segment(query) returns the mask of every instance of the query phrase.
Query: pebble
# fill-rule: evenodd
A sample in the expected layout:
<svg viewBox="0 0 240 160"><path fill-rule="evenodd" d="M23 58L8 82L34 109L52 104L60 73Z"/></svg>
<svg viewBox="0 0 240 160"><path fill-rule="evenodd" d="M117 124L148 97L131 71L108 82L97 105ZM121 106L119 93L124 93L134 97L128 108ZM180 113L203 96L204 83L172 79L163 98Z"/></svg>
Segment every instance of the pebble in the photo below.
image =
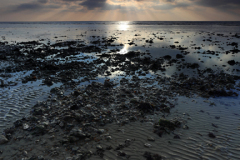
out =
<svg viewBox="0 0 240 160"><path fill-rule="evenodd" d="M23 124L23 129L26 130L29 128L29 125L26 123Z"/></svg>
<svg viewBox="0 0 240 160"><path fill-rule="evenodd" d="M96 148L98 150L103 150L103 147L101 145L97 145Z"/></svg>
<svg viewBox="0 0 240 160"><path fill-rule="evenodd" d="M152 145L148 143L146 143L143 145L147 148L153 147L152 146Z"/></svg>
<svg viewBox="0 0 240 160"><path fill-rule="evenodd" d="M111 136L107 136L106 139L107 140L111 140L113 138Z"/></svg>
<svg viewBox="0 0 240 160"><path fill-rule="evenodd" d="M148 141L154 141L156 140L152 137L148 137Z"/></svg>

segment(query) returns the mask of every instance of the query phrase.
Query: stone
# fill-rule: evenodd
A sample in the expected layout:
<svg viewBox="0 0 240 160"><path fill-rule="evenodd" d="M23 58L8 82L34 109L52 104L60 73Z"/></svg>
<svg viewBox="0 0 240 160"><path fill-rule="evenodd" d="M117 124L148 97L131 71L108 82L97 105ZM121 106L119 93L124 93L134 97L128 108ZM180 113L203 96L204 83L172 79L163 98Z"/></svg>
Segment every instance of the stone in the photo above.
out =
<svg viewBox="0 0 240 160"><path fill-rule="evenodd" d="M208 136L211 138L216 138L216 136L211 132L209 132Z"/></svg>
<svg viewBox="0 0 240 160"><path fill-rule="evenodd" d="M8 139L3 135L1 135L0 138L0 145L3 144L7 143L8 141Z"/></svg>
<svg viewBox="0 0 240 160"><path fill-rule="evenodd" d="M152 137L148 137L148 141L154 141L156 140Z"/></svg>
<svg viewBox="0 0 240 160"><path fill-rule="evenodd" d="M26 123L23 124L23 129L26 130L29 128L29 125Z"/></svg>
<svg viewBox="0 0 240 160"><path fill-rule="evenodd" d="M148 143L145 143L144 146L148 148L152 147L152 145Z"/></svg>
<svg viewBox="0 0 240 160"><path fill-rule="evenodd" d="M181 124L179 121L174 121L174 122L164 119L160 119L159 121L159 125L163 127L167 128L171 130L173 130Z"/></svg>
<svg viewBox="0 0 240 160"><path fill-rule="evenodd" d="M231 65L235 65L237 63L233 60L231 60L227 62L229 63L227 64Z"/></svg>
<svg viewBox="0 0 240 160"><path fill-rule="evenodd" d="M103 147L101 145L97 145L96 148L98 150L103 150Z"/></svg>
<svg viewBox="0 0 240 160"><path fill-rule="evenodd" d="M77 137L83 138L86 137L86 136L85 132L84 134L82 130L77 128L73 128L70 132L70 135Z"/></svg>

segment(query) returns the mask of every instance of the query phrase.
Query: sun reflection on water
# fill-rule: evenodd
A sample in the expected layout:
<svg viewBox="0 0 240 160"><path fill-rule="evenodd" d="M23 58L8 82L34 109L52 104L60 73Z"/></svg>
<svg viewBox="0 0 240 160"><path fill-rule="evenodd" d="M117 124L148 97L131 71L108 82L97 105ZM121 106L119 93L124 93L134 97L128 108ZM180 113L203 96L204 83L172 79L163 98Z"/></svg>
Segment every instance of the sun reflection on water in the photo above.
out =
<svg viewBox="0 0 240 160"><path fill-rule="evenodd" d="M117 53L121 54L125 54L129 52L128 51L129 45L127 45L125 44L123 48Z"/></svg>
<svg viewBox="0 0 240 160"><path fill-rule="evenodd" d="M119 26L118 24L118 29L121 30L125 31L128 30L129 26L129 22L127 21L122 21L124 22L120 22Z"/></svg>

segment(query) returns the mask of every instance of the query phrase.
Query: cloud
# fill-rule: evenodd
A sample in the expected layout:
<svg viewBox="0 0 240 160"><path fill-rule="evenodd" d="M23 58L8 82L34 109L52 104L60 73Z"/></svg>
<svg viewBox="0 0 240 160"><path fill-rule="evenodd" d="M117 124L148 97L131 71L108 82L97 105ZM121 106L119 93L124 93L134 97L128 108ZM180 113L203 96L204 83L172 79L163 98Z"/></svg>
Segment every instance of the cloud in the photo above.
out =
<svg viewBox="0 0 240 160"><path fill-rule="evenodd" d="M221 7L228 5L226 6L233 5L238 5L239 7L240 3L240 0L192 0L195 1L196 4L204 6L211 7L213 8L223 6Z"/></svg>
<svg viewBox="0 0 240 160"><path fill-rule="evenodd" d="M48 0L38 0L39 3L43 3L44 4L48 2Z"/></svg>
<svg viewBox="0 0 240 160"><path fill-rule="evenodd" d="M96 8L103 8L105 5L107 0L86 0L78 4L80 5L88 9L88 10L92 10Z"/></svg>
<svg viewBox="0 0 240 160"><path fill-rule="evenodd" d="M37 10L41 8L42 8L42 4L36 3L25 3L18 5L14 7L14 9L17 13L19 11L30 10Z"/></svg>
<svg viewBox="0 0 240 160"><path fill-rule="evenodd" d="M56 9L61 7L60 5L56 4L47 4L48 2L48 0L36 0L38 1L34 1L26 3L20 3L22 4L8 6L5 11L7 13L15 13L27 11L31 12L44 11L51 9Z"/></svg>
<svg viewBox="0 0 240 160"><path fill-rule="evenodd" d="M83 9L92 10L96 10L94 9L103 10L112 10L123 9L124 7L120 5L110 4L106 1L108 0L85 0L80 3L78 4L83 7L85 8ZM76 2L78 0L75 0ZM72 0L69 1L74 1ZM82 9L81 11L83 11Z"/></svg>
<svg viewBox="0 0 240 160"><path fill-rule="evenodd" d="M191 0L193 1L195 5L199 6L206 7L219 10L219 11L234 15L239 14L240 14L240 0L216 0L218 1L212 0Z"/></svg>
<svg viewBox="0 0 240 160"><path fill-rule="evenodd" d="M156 10L171 10L175 8L186 8L192 5L191 4L190 2L179 2L176 0L162 0L166 3L158 5L154 5L153 8Z"/></svg>

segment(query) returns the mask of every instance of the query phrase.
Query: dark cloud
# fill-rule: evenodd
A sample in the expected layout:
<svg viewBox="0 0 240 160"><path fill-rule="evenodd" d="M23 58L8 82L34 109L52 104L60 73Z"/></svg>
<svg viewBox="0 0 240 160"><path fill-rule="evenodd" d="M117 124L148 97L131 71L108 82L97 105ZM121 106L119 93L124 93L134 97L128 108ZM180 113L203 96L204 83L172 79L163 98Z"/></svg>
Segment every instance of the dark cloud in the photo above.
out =
<svg viewBox="0 0 240 160"><path fill-rule="evenodd" d="M48 2L48 0L38 0L39 3L43 3L44 4Z"/></svg>
<svg viewBox="0 0 240 160"><path fill-rule="evenodd" d="M161 5L156 5L152 7L156 10L170 10L176 8L185 8L190 6L192 4L186 3L173 3L175 4L169 3L168 3ZM173 2L175 0L166 0L169 2Z"/></svg>
<svg viewBox="0 0 240 160"><path fill-rule="evenodd" d="M86 0L82 2L78 5L80 5L85 7L89 10L92 10L96 8L102 8L106 5L106 1L108 0Z"/></svg>
<svg viewBox="0 0 240 160"><path fill-rule="evenodd" d="M113 10L125 8L120 5L112 5L107 3L107 0L84 0L80 3L79 4L79 5L84 7L85 9L90 10L98 9L101 10ZM68 0L71 1L75 1L73 0ZM63 0L65 1L67 0ZM76 1L78 0L74 0Z"/></svg>
<svg viewBox="0 0 240 160"><path fill-rule="evenodd" d="M32 10L36 10L42 8L42 5L38 3L24 3L19 5L18 4L15 8L15 11Z"/></svg>
<svg viewBox="0 0 240 160"><path fill-rule="evenodd" d="M64 2L78 2L83 0L61 0Z"/></svg>
<svg viewBox="0 0 240 160"><path fill-rule="evenodd" d="M24 3L17 5L8 6L8 9L5 11L9 13L28 11L45 11L51 9L56 9L61 7L61 6L57 4L53 4L49 5L47 4L48 0L37 0L37 3L36 1L34 2Z"/></svg>
<svg viewBox="0 0 240 160"><path fill-rule="evenodd" d="M177 0L163 0L166 2L175 2Z"/></svg>
<svg viewBox="0 0 240 160"><path fill-rule="evenodd" d="M200 6L213 8L219 10L219 11L234 15L235 16L240 13L240 0L191 0L193 1L195 5Z"/></svg>
<svg viewBox="0 0 240 160"><path fill-rule="evenodd" d="M234 5L238 5L239 7L240 3L240 0L192 0L197 3L196 4L209 7L214 7L212 8L216 7Z"/></svg>

